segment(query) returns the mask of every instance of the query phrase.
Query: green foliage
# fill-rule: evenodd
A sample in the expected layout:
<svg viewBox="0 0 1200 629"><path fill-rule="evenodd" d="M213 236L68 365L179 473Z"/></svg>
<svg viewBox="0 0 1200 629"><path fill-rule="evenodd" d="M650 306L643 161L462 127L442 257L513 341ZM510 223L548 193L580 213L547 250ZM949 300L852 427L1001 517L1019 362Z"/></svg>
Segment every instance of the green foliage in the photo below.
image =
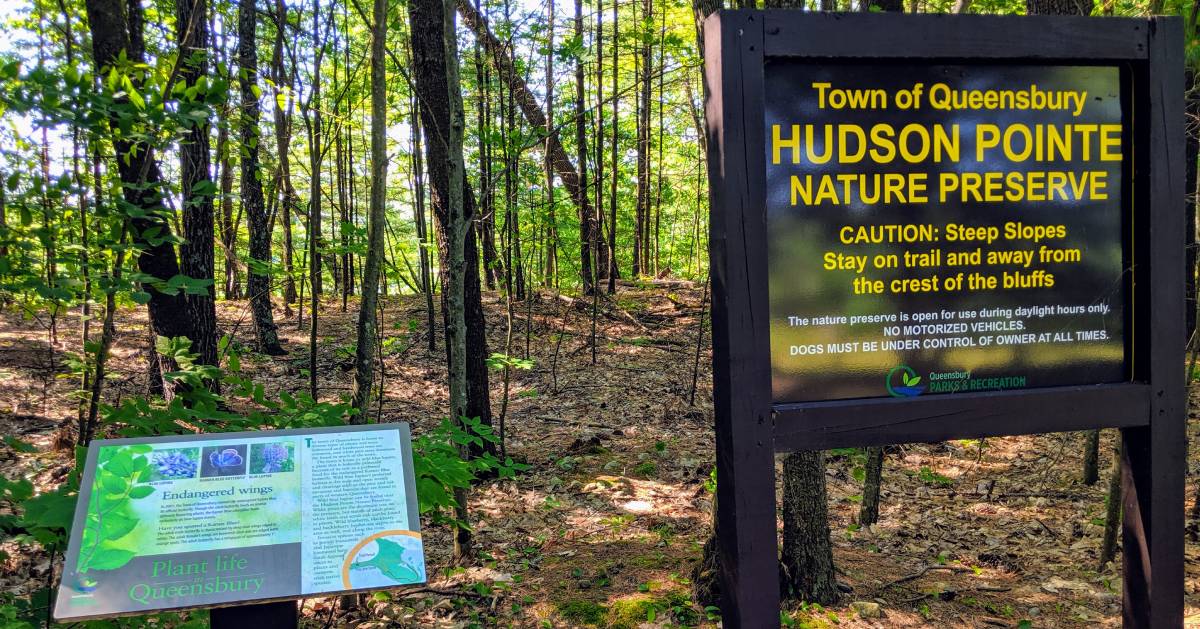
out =
<svg viewBox="0 0 1200 629"><path fill-rule="evenodd" d="M530 370L535 366L535 361L501 353L493 353L485 361L489 368L495 370L511 369Z"/></svg>
<svg viewBox="0 0 1200 629"><path fill-rule="evenodd" d="M97 465L81 539L77 568L81 574L93 570L114 570L127 564L137 553L133 550L119 546L119 542L136 528L139 520L130 507L133 501L147 498L155 489L147 483L152 471L146 455L152 450L149 445L136 445L116 448L112 447L101 448L97 460Z"/></svg>
<svg viewBox="0 0 1200 629"><path fill-rule="evenodd" d="M463 458L462 449L473 446L480 449L497 444L498 439L490 427L477 418L462 417L458 423L445 418L434 430L413 439L414 469L419 506L422 514L430 514L436 523L448 523L463 528L469 527L467 523L453 519L453 508L458 505L453 496L454 490L468 488L480 474L494 474L500 478L513 478L517 472L526 470L530 466L514 462L510 457L503 461L486 451L475 457Z"/></svg>
<svg viewBox="0 0 1200 629"><path fill-rule="evenodd" d="M917 474L917 478L923 482L929 484L942 487L947 487L953 485L953 480L941 474L934 471L929 466L922 466Z"/></svg>
<svg viewBox="0 0 1200 629"><path fill-rule="evenodd" d="M599 625L604 622L607 611L605 606L597 602L584 600L571 600L559 606L559 614L566 620L576 625Z"/></svg>

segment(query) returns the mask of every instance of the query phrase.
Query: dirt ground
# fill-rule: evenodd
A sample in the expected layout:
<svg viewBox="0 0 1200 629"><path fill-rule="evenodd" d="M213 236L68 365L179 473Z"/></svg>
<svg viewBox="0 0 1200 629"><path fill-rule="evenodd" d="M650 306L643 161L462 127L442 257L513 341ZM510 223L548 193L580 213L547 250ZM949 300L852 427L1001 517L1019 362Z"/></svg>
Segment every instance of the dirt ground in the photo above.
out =
<svg viewBox="0 0 1200 629"><path fill-rule="evenodd" d="M623 290L598 318L596 363L592 365L590 304L543 293L514 307L511 356L530 355L536 366L514 373L505 420L509 454L533 467L515 480L487 481L470 495L480 556L472 566L451 567L448 529L425 528L430 584L372 596L348 612L334 598L305 600L305 626L418 627L623 627L716 626L710 611L689 604L690 576L709 530L709 495L704 486L714 463L708 334L701 346L696 390L691 404L703 291L686 287ZM880 524L857 527L862 455L855 451L831 451L828 472L832 536L840 580L851 589L840 604L829 608L790 603L785 623L800 627L1047 627L1120 626L1120 565L1098 566L1113 435L1103 437L1101 482L1089 487L1079 483L1085 435L1074 433L896 446L886 456ZM0 432L34 444L38 451L27 455L0 445L0 474L31 477L40 488L55 485L68 471L69 450L54 448L60 425L75 416L65 352L79 347L79 321L74 313L59 320L54 352L44 320L11 314L0 317ZM386 384L381 420L411 422L417 434L439 423L448 400L441 333L436 352L429 352L421 297L385 299ZM355 304L348 313L331 301L322 309L318 379L323 399L349 395ZM107 402L144 390L147 337L144 308L121 311ZM271 390L302 390L307 384L307 330L276 312L289 356L274 358L245 354L242 367ZM21 594L44 585L61 566L43 553L9 543L2 548L12 556L0 575L0 591ZM1186 547L1188 625L1200 627L1200 545L1190 538ZM485 295L490 352L503 352L507 330L504 301L494 293ZM217 310L225 333L247 343L251 328L245 302L220 302ZM492 401L498 415L503 389L499 372L492 372ZM1191 498L1200 456L1192 447L1188 491ZM1195 444L1200 422L1191 421L1189 442Z"/></svg>

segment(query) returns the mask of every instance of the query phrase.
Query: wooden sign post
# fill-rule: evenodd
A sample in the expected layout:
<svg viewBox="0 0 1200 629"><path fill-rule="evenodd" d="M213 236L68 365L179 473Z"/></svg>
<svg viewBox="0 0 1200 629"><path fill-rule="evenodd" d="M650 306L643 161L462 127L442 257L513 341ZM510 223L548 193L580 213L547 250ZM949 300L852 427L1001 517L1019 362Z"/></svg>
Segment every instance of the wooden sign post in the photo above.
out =
<svg viewBox="0 0 1200 629"><path fill-rule="evenodd" d="M1182 25L1178 18L1125 19L857 14L733 10L714 13L704 24L711 242L718 513L725 627L778 627L780 608L774 454L782 452L1119 427L1124 441L1123 616L1126 627L1182 626L1185 435L1183 56Z"/></svg>

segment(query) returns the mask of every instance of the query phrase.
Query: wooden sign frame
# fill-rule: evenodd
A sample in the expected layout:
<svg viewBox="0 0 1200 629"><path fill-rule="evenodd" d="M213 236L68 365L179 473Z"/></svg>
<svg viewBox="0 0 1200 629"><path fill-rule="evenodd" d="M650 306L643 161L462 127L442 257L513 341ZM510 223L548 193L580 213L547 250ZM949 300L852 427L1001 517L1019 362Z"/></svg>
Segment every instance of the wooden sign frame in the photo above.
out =
<svg viewBox="0 0 1200 629"><path fill-rule="evenodd" d="M1119 427L1123 438L1123 619L1125 627L1180 627L1183 621L1184 484L1186 457L1184 345L1185 212L1183 130L1183 28L1179 18L1121 19L1114 18L810 13L790 10L721 10L704 22L707 139L711 213L710 238L719 543L725 627L754 629L780 625L774 454L778 452ZM764 69L767 58L931 61L940 63L1109 64L1128 68L1131 85L1129 131L1132 136L1130 255L1127 383L936 395L904 399L874 398L787 404L772 403L768 309Z"/></svg>

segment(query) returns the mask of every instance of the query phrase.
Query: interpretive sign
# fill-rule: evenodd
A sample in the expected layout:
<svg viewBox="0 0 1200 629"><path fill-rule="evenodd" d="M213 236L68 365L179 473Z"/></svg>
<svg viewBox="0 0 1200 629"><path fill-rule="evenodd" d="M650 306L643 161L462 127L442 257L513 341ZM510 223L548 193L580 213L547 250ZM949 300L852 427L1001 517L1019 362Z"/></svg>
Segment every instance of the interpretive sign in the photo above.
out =
<svg viewBox="0 0 1200 629"><path fill-rule="evenodd" d="M379 424L316 429L247 432L139 439L96 440L90 445L54 615L59 621L384 588L426 581L408 424Z"/></svg>
<svg viewBox="0 0 1200 629"><path fill-rule="evenodd" d="M829 63L779 60L765 66L768 253L774 398L776 402L957 392L1120 381L1124 379L1125 224L1129 216L1122 185L1125 159L1120 71L1115 67L1039 65L980 65Z"/></svg>
<svg viewBox="0 0 1200 629"><path fill-rule="evenodd" d="M714 400L724 627L760 628L780 622L774 454L781 452L1117 427L1122 433L1124 623L1132 627L1176 627L1182 625L1184 429L1184 215L1192 210L1184 196L1183 25L1177 18L1101 19L1056 16L965 16L734 10L711 14L704 25L708 167L710 185Z"/></svg>

